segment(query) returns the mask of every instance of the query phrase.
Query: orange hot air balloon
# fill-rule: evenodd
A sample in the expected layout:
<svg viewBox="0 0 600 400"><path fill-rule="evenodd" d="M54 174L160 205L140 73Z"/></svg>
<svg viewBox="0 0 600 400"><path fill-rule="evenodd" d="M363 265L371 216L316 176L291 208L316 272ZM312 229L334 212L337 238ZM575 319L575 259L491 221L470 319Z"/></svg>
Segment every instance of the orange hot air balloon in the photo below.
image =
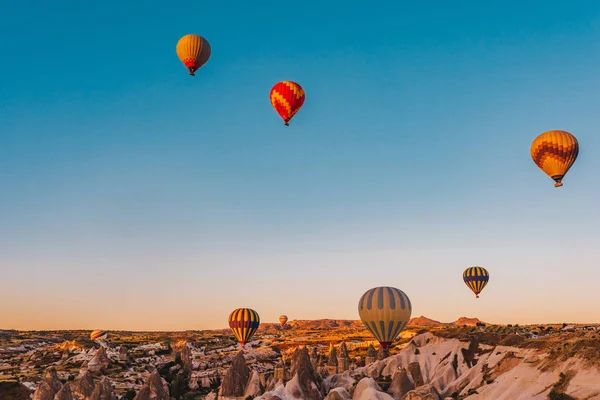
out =
<svg viewBox="0 0 600 400"><path fill-rule="evenodd" d="M280 323L282 327L285 326L286 322L288 321L288 317L285 315L281 315L279 318Z"/></svg>
<svg viewBox="0 0 600 400"><path fill-rule="evenodd" d="M178 42L176 48L177 55L183 63L188 69L190 75L195 76L195 71L197 70L207 62L211 54L211 48L206 39L198 35L193 34L189 34L182 37Z"/></svg>
<svg viewBox="0 0 600 400"><path fill-rule="evenodd" d="M305 93L302 87L297 83L290 81L283 81L274 85L270 93L270 100L272 105L280 116L282 117L286 126L289 126L289 122L298 111L299 111L303 104L305 99Z"/></svg>
<svg viewBox="0 0 600 400"><path fill-rule="evenodd" d="M539 168L549 176L556 182L555 187L559 187L563 185L562 180L577 158L579 151L579 145L577 139L569 132L558 130L553 130L541 134L533 141L530 151L533 160Z"/></svg>

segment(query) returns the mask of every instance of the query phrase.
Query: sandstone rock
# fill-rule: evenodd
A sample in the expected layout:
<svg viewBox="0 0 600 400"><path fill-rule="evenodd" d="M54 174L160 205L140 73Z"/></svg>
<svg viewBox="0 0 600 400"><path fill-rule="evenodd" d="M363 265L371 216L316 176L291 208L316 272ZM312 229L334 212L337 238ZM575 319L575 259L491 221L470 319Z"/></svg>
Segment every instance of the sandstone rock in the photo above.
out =
<svg viewBox="0 0 600 400"><path fill-rule="evenodd" d="M243 396L250 377L250 371L246 364L242 350L235 357L231 366L225 374L221 387L221 395L223 396L230 397Z"/></svg>
<svg viewBox="0 0 600 400"><path fill-rule="evenodd" d="M113 388L108 378L105 376L101 378L101 379L96 386L94 391L91 396L89 400L117 400L117 399L114 393Z"/></svg>
<svg viewBox="0 0 600 400"><path fill-rule="evenodd" d="M364 378L360 380L355 389L352 399L357 400L393 400L393 397L387 394L382 392L380 386L371 378Z"/></svg>
<svg viewBox="0 0 600 400"><path fill-rule="evenodd" d="M77 400L87 400L88 397L91 396L95 388L94 382L91 373L88 371L86 371L73 381L69 383L70 387L73 397Z"/></svg>
<svg viewBox="0 0 600 400"><path fill-rule="evenodd" d="M440 400L439 394L434 387L428 384L420 387L409 392L400 399L402 400Z"/></svg>
<svg viewBox="0 0 600 400"><path fill-rule="evenodd" d="M415 388L413 383L407 373L406 369L402 368L394 373L391 384L387 392L396 400L400 400L404 395Z"/></svg>
<svg viewBox="0 0 600 400"><path fill-rule="evenodd" d="M342 388L339 388L331 390L325 398L325 400L351 400L352 398L346 389Z"/></svg>
<svg viewBox="0 0 600 400"><path fill-rule="evenodd" d="M104 347L100 347L92 359L88 362L87 367L88 371L94 372L99 371L104 368L107 368L110 363L110 360L107 355Z"/></svg>
<svg viewBox="0 0 600 400"><path fill-rule="evenodd" d="M161 378L156 368L149 377L146 383L139 392L133 400L170 400L169 392L167 383Z"/></svg>
<svg viewBox="0 0 600 400"><path fill-rule="evenodd" d="M411 376L414 383L415 388L417 388L423 385L424 385L424 380L422 375L421 368L419 362L413 362L408 365L408 372L409 370Z"/></svg>
<svg viewBox="0 0 600 400"><path fill-rule="evenodd" d="M33 400L53 400L56 393L60 391L63 385L58 378L56 371L54 367L50 367L46 369L43 379L40 382L33 396Z"/></svg>
<svg viewBox="0 0 600 400"><path fill-rule="evenodd" d="M73 395L69 384L65 384L56 394L54 397L54 400L74 400L74 396Z"/></svg>

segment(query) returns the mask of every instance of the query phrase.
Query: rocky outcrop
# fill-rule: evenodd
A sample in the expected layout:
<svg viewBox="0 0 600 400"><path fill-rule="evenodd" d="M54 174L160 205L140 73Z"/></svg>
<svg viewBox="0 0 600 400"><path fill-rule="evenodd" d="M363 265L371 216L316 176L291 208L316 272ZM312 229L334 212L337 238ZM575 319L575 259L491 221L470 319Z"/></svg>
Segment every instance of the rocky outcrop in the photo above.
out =
<svg viewBox="0 0 600 400"><path fill-rule="evenodd" d="M30 400L33 393L29 388L18 382L14 381L0 381L0 399L15 400ZM2 336L0 330L0 337Z"/></svg>
<svg viewBox="0 0 600 400"><path fill-rule="evenodd" d="M346 389L342 388L335 388L337 389L332 389L325 398L325 400L351 400L352 398L351 396Z"/></svg>
<svg viewBox="0 0 600 400"><path fill-rule="evenodd" d="M314 370L313 370L307 348L303 348L295 353L292 362L291 372L293 377L286 388L286 392L295 397L307 400L320 400L323 398L322 387L320 380L318 380Z"/></svg>
<svg viewBox="0 0 600 400"><path fill-rule="evenodd" d="M364 378L359 381L356 387L352 399L355 400L394 400L391 396L387 394L382 392L378 384L371 378Z"/></svg>
<svg viewBox="0 0 600 400"><path fill-rule="evenodd" d="M54 397L54 400L74 400L74 396L73 395L69 384L65 384L56 394Z"/></svg>
<svg viewBox="0 0 600 400"><path fill-rule="evenodd" d="M89 361L87 365L87 369L91 372L96 372L108 367L110 360L107 355L104 347L100 347L95 354L93 358Z"/></svg>
<svg viewBox="0 0 600 400"><path fill-rule="evenodd" d="M367 350L367 353L365 359L365 365L367 365L377 361L377 351L372 344L370 344Z"/></svg>
<svg viewBox="0 0 600 400"><path fill-rule="evenodd" d="M54 367L49 367L51 368L46 369L43 379L39 384L33 396L33 400L53 400L56 393L60 391L63 385L58 378L56 371Z"/></svg>
<svg viewBox="0 0 600 400"><path fill-rule="evenodd" d="M402 368L394 373L391 384L387 392L396 400L400 400L404 395L415 388L413 383L407 373L406 369Z"/></svg>
<svg viewBox="0 0 600 400"><path fill-rule="evenodd" d="M338 372L343 372L349 370L350 366L350 361L349 359L347 347L345 342L340 346L338 356Z"/></svg>
<svg viewBox="0 0 600 400"><path fill-rule="evenodd" d="M419 362L413 362L408 365L408 371L409 371L415 386L417 388L423 385L424 385L424 380L422 375L421 368Z"/></svg>
<svg viewBox="0 0 600 400"><path fill-rule="evenodd" d="M247 384L246 389L244 393L244 397L250 396L253 398L259 396L262 392L262 386L260 380L260 373L255 369L252 373L250 378Z"/></svg>
<svg viewBox="0 0 600 400"><path fill-rule="evenodd" d="M401 400L440 400L439 394L433 386L429 385L424 385L407 393Z"/></svg>
<svg viewBox="0 0 600 400"><path fill-rule="evenodd" d="M327 365L330 366L338 366L338 361L337 352L335 348L336 347L333 347L330 352L328 361Z"/></svg>
<svg viewBox="0 0 600 400"><path fill-rule="evenodd" d="M93 379L91 373L88 371L86 371L73 381L69 383L73 396L77 400L87 400L88 397L91 396L94 391L95 387Z"/></svg>
<svg viewBox="0 0 600 400"><path fill-rule="evenodd" d="M169 392L167 383L160 376L157 370L155 369L148 378L146 384L143 386L134 399L135 400L170 400Z"/></svg>
<svg viewBox="0 0 600 400"><path fill-rule="evenodd" d="M243 351L240 351L233 360L233 364L227 371L223 379L221 387L220 395L226 397L232 397L243 396L250 377L250 371L246 364L243 353Z"/></svg>
<svg viewBox="0 0 600 400"><path fill-rule="evenodd" d="M383 360L386 358L390 356L389 350L388 349L384 349L383 346L380 346L379 349L377 356L377 360Z"/></svg>
<svg viewBox="0 0 600 400"><path fill-rule="evenodd" d="M117 399L114 393L113 388L108 378L105 376L101 378L101 379L96 386L89 400L117 400Z"/></svg>
<svg viewBox="0 0 600 400"><path fill-rule="evenodd" d="M186 342L183 346L181 352L181 358L183 365L184 370L184 374L188 377L191 375L192 367L192 353L191 348L188 342Z"/></svg>

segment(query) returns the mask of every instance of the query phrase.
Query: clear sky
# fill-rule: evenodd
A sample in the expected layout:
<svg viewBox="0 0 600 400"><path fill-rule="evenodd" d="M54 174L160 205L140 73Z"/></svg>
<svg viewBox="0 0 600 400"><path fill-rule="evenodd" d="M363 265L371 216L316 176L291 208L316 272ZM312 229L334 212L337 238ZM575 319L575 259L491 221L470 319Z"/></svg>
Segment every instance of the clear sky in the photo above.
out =
<svg viewBox="0 0 600 400"><path fill-rule="evenodd" d="M0 22L0 327L23 329L100 328L106 329L175 330L226 327L229 312L238 307L253 307L264 321L275 321L282 312L292 319L358 319L357 303L364 290L387 284L402 289L412 299L413 313L448 322L464 315L496 323L600 322L600 179L600 2L596 1L401 1L363 2L355 1L248 2L74 1L35 2L23 0L4 4ZM539 133L556 128L571 131L581 145L580 156L559 189L530 159L530 143ZM272 108L268 96L273 83L292 79L305 87L306 102L287 128ZM211 43L212 57L192 78L174 53L177 40L189 32L202 35ZM462 271L472 264L488 268L492 278L478 301L462 281Z"/></svg>

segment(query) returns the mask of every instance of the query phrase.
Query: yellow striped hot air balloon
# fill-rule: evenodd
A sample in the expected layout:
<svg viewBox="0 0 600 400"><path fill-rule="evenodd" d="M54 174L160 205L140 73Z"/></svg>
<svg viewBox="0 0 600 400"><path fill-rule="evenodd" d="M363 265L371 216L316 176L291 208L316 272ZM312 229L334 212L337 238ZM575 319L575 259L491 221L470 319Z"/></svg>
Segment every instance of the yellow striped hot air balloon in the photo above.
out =
<svg viewBox="0 0 600 400"><path fill-rule="evenodd" d="M412 308L410 300L404 292L394 287L376 287L369 290L363 294L359 301L358 308L359 316L366 327L378 341L384 349L388 349L394 340L395 341L408 322L411 316Z"/></svg>
<svg viewBox="0 0 600 400"><path fill-rule="evenodd" d="M288 317L285 315L281 315L279 318L280 323L282 327L285 326L286 322L288 321Z"/></svg>
<svg viewBox="0 0 600 400"><path fill-rule="evenodd" d="M229 325L231 330L241 345L245 348L245 345L252 337L260 325L260 318L257 312L248 308L238 308L231 313L229 317Z"/></svg>
<svg viewBox="0 0 600 400"><path fill-rule="evenodd" d="M96 340L102 340L106 339L108 334L106 331L102 330L94 330L90 335L90 339L95 341Z"/></svg>
<svg viewBox="0 0 600 400"><path fill-rule="evenodd" d="M538 167L555 181L555 187L559 187L563 185L561 181L574 163L579 153L579 145L577 140L571 133L560 130L553 130L541 134L533 141L530 151L532 159Z"/></svg>
<svg viewBox="0 0 600 400"><path fill-rule="evenodd" d="M474 266L466 269L463 274L463 280L468 287L474 292L477 298L479 298L479 294L487 284L489 280L489 275L488 271L484 268L479 266Z"/></svg>
<svg viewBox="0 0 600 400"><path fill-rule="evenodd" d="M188 69L190 75L195 76L195 71L197 70L207 62L211 55L211 48L207 40L201 36L193 34L189 34L182 37L177 43L176 50L178 56L182 62Z"/></svg>

